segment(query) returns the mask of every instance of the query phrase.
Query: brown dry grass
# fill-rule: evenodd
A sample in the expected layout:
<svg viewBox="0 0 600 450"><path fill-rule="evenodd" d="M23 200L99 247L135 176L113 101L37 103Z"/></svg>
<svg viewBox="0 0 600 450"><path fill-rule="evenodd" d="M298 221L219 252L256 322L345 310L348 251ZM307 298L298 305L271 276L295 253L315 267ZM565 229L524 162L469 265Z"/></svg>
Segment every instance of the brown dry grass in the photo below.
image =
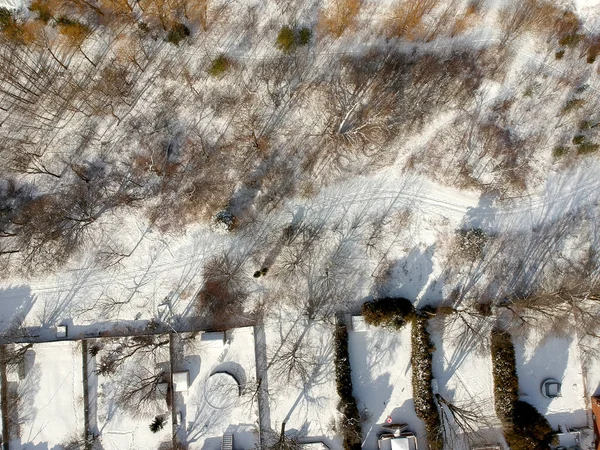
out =
<svg viewBox="0 0 600 450"><path fill-rule="evenodd" d="M450 34L453 37L461 34L474 27L481 19L481 15L480 0L475 0L470 2L464 12L458 17L456 19L451 29Z"/></svg>
<svg viewBox="0 0 600 450"><path fill-rule="evenodd" d="M393 13L393 17L387 22L387 34L392 37L405 38L411 40L423 39L427 36L423 20L426 15L430 14L435 7L439 4L439 0L400 0L394 8Z"/></svg>
<svg viewBox="0 0 600 450"><path fill-rule="evenodd" d="M362 6L362 0L333 0L329 6L319 12L317 29L319 35L330 35L336 37L340 37L346 30L351 29L355 26L356 18Z"/></svg>
<svg viewBox="0 0 600 450"><path fill-rule="evenodd" d="M525 32L529 32L541 34L550 34L554 32L557 21L564 13L556 6L542 0L518 0L501 9L499 13L499 23L504 35L503 40L504 43L518 37Z"/></svg>

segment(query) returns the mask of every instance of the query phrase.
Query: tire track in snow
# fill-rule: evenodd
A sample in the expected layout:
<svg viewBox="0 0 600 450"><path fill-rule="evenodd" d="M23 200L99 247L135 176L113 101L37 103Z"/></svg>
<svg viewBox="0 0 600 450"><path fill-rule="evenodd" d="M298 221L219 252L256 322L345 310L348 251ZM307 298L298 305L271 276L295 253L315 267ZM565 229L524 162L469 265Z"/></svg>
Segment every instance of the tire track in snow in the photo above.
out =
<svg viewBox="0 0 600 450"><path fill-rule="evenodd" d="M551 174L542 190L523 197L500 202L487 208L476 209L482 197L479 192L450 188L416 176L405 177L386 171L374 177L367 177L327 188L315 198L307 201L291 202L278 214L285 215L298 208L305 208L307 216L317 218L328 210L332 217L353 213L352 208L368 205L361 213L371 214L386 203L393 202L391 211L408 207L418 210L423 219L440 216L453 219L457 227L467 213L472 212L480 219L488 218L492 228L507 230L543 224L584 205L594 204L600 200L600 179L591 166L560 174ZM135 279L149 273L155 281L169 281L169 276L179 273L178 277L194 277L200 270L200 263L210 254L219 248L221 243L211 243L211 237L216 234L207 230L206 234L198 234L193 239L192 246L181 247L186 254L179 257L169 257L168 242L156 248L155 261L145 259L142 267L127 267L127 265L139 264L139 259L127 260L125 267L114 273L93 267L87 267L63 272L56 275L53 282L30 283L31 294L45 299L56 294L68 295L72 290L77 297L79 291L122 284L127 286L135 283ZM0 295L3 301L22 300L19 294L7 295ZM5 284L6 287L20 285L14 282ZM179 274L188 266L190 271Z"/></svg>

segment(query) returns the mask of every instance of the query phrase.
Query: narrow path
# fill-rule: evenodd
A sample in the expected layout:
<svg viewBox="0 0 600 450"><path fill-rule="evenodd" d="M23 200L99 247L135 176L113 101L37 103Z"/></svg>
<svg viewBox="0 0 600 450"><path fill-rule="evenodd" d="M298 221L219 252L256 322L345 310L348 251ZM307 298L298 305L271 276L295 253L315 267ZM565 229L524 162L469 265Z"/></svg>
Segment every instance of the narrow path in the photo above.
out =
<svg viewBox="0 0 600 450"><path fill-rule="evenodd" d="M173 333L187 333L209 331L214 331L214 326L207 320L200 318L194 318L173 326L167 323L156 323L151 327L148 320L131 321L126 328L122 322L116 321L109 324L105 323L105 328L99 331L96 325L83 326L73 325L69 326L69 334L67 338L57 338L55 328L49 327L45 328L33 327L23 329L16 335L5 334L0 337L0 345L15 343L40 343L62 341L74 341L95 338L116 338L136 336L156 335ZM240 316L223 325L228 329L241 328L255 325L255 320L251 318L244 318Z"/></svg>
<svg viewBox="0 0 600 450"><path fill-rule="evenodd" d="M8 391L8 386L6 368L6 350L4 345L0 345L0 385L1 393L0 400L2 416L2 450L9 450L10 433L9 432L9 424Z"/></svg>

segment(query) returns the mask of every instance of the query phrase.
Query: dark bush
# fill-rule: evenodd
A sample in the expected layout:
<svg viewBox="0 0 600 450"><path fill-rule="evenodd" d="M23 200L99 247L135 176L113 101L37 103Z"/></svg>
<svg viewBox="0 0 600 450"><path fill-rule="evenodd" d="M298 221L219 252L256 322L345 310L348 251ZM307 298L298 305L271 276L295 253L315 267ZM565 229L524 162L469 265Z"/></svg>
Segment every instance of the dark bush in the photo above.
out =
<svg viewBox="0 0 600 450"><path fill-rule="evenodd" d="M366 302L362 306L362 313L366 323L376 326L393 328L398 330L405 326L414 316L415 310L411 301L404 298L384 298Z"/></svg>
<svg viewBox="0 0 600 450"><path fill-rule="evenodd" d="M559 45L569 47L575 47L584 37L583 35L575 33L567 35L566 35L560 38L559 41Z"/></svg>
<svg viewBox="0 0 600 450"><path fill-rule="evenodd" d="M149 426L150 430L154 433L156 433L164 428L165 420L165 418L161 416L156 416L153 421Z"/></svg>
<svg viewBox="0 0 600 450"><path fill-rule="evenodd" d="M348 347L348 333L345 325L339 324L335 327L334 338L335 364L336 383L339 400L338 409L342 416L342 420L341 427L343 435L343 444L344 450L361 450L362 434L360 416L356 401L353 395L350 361Z"/></svg>
<svg viewBox="0 0 600 450"><path fill-rule="evenodd" d="M514 406L512 425L511 429L505 431L506 440L512 450L547 450L553 441L553 432L550 425L544 416L540 414L534 406L524 401L517 401Z"/></svg>
<svg viewBox="0 0 600 450"><path fill-rule="evenodd" d="M443 450L443 444L440 415L435 401L432 386L433 375L432 370L432 358L435 347L431 340L430 335L427 329L428 321L428 315L423 313L417 313L413 319L412 334L412 375L413 395L416 414L419 418L425 422L428 443L431 450Z"/></svg>
<svg viewBox="0 0 600 450"><path fill-rule="evenodd" d="M167 38L167 42L178 46L181 41L190 36L190 31L187 26L182 23L175 22L172 26L168 33Z"/></svg>
<svg viewBox="0 0 600 450"><path fill-rule="evenodd" d="M307 27L302 27L298 32L298 37L297 42L299 46L304 46L309 44L312 37L312 31Z"/></svg>

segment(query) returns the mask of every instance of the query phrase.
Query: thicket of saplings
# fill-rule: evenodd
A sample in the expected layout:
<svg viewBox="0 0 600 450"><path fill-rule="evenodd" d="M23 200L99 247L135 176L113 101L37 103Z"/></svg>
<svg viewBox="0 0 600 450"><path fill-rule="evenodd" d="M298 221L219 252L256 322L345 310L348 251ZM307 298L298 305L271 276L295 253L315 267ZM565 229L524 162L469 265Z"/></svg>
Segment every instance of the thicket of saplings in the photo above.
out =
<svg viewBox="0 0 600 450"><path fill-rule="evenodd" d="M536 408L527 402L519 400L519 384L517 372L514 346L509 333L499 329L494 329L491 336L491 347L494 389L495 410L502 423L505 439L512 450L547 450L550 444L556 444L552 429L546 418L538 412Z"/></svg>

